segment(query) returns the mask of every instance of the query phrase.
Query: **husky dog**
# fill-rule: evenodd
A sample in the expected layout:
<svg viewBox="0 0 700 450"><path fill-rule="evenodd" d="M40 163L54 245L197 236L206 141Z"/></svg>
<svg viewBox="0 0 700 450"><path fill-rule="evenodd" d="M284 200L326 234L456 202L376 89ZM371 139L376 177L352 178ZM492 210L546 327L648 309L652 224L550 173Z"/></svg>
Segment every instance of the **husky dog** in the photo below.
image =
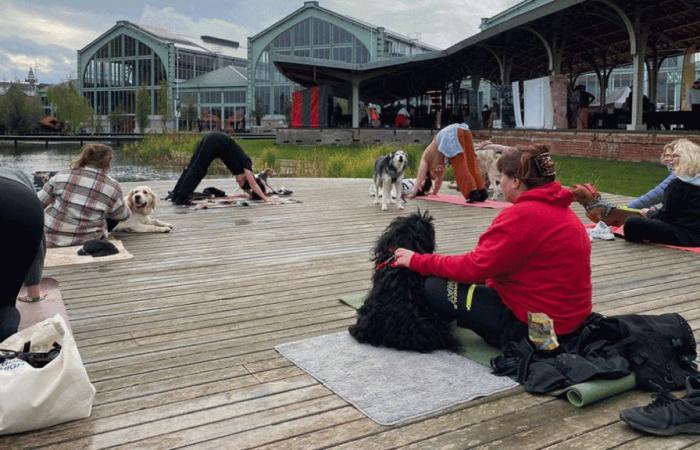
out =
<svg viewBox="0 0 700 450"><path fill-rule="evenodd" d="M374 201L374 205L379 204L379 194L381 191L382 197L382 205L381 209L384 211L388 209L388 202L397 203L398 209L404 209L403 202L399 201L397 202L391 197L392 186L399 197L402 190L402 182L408 161L408 157L405 151L399 150L388 155L379 157L375 163L374 182L375 186Z"/></svg>

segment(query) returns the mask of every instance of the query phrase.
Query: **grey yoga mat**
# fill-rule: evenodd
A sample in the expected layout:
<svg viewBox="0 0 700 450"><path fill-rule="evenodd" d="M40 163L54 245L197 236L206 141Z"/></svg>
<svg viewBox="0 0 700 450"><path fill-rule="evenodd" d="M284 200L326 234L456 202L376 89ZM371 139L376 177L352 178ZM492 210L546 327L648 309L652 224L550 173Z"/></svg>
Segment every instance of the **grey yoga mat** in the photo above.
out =
<svg viewBox="0 0 700 450"><path fill-rule="evenodd" d="M600 400L631 390L635 388L635 378L634 373L621 378L612 380L594 380L573 385L567 388L553 391L548 394L555 396L564 396L572 405L580 408ZM500 354L499 350L489 345L478 336L470 330L454 326L453 332L462 346L461 355L489 368L490 360ZM341 302L356 309L363 305L367 293L361 292L346 295L340 299Z"/></svg>

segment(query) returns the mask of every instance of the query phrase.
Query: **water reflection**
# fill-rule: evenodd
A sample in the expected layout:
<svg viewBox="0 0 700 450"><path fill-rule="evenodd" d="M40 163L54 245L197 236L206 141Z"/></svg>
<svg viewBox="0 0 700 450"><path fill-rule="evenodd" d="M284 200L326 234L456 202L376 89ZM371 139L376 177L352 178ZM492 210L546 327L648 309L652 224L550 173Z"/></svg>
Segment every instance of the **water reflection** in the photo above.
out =
<svg viewBox="0 0 700 450"><path fill-rule="evenodd" d="M43 145L20 145L16 148L12 146L0 146L0 167L16 168L27 173L38 171L55 171L67 169L72 161L79 154L81 147L76 144L49 144L48 148ZM115 156L110 175L119 181L141 181L177 179L180 174L181 168L151 166L129 161L122 153L119 147L114 146Z"/></svg>

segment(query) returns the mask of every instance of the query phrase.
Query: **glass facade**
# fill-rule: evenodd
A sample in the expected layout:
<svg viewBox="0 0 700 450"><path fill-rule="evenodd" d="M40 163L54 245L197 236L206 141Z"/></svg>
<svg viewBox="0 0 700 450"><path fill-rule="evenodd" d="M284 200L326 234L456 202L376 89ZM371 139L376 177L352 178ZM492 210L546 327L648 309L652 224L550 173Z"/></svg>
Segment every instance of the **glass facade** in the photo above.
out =
<svg viewBox="0 0 700 450"><path fill-rule="evenodd" d="M145 44L130 36L120 35L115 37L98 49L94 56L88 62L83 73L82 86L83 95L87 98L96 114L106 115L112 112L117 112L125 114L135 114L135 102L136 92L140 87L145 86L154 100L160 83L167 80L167 70L160 58ZM151 114L154 114L156 102L152 101Z"/></svg>
<svg viewBox="0 0 700 450"><path fill-rule="evenodd" d="M194 92L186 90L181 90L180 95L182 106L182 114L180 120L180 130L217 130L240 131L245 129L246 103L246 87L239 88L213 89L205 89Z"/></svg>
<svg viewBox="0 0 700 450"><path fill-rule="evenodd" d="M369 51L356 37L346 30L328 22L317 18L308 18L279 34L264 50L256 62L253 74L255 79L254 102L254 108L260 110L261 115L270 114L277 114L288 115L291 107L291 93L300 88L282 76L271 61L271 54L291 55L361 64L369 61L370 57Z"/></svg>

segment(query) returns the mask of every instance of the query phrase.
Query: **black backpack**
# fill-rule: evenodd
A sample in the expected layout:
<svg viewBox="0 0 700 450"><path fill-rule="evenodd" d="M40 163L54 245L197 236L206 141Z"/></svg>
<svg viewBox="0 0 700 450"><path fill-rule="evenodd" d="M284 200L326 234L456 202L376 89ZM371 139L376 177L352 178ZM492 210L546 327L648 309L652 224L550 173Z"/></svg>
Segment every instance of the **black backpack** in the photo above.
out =
<svg viewBox="0 0 700 450"><path fill-rule="evenodd" d="M670 389L682 389L685 385L686 376L698 374L697 367L694 361L697 357L695 340L691 327L683 317L675 313L669 313L660 315L630 315L614 316L601 319L609 322L618 329L622 338L620 352L630 363L636 375L636 383L638 388L647 390Z"/></svg>

